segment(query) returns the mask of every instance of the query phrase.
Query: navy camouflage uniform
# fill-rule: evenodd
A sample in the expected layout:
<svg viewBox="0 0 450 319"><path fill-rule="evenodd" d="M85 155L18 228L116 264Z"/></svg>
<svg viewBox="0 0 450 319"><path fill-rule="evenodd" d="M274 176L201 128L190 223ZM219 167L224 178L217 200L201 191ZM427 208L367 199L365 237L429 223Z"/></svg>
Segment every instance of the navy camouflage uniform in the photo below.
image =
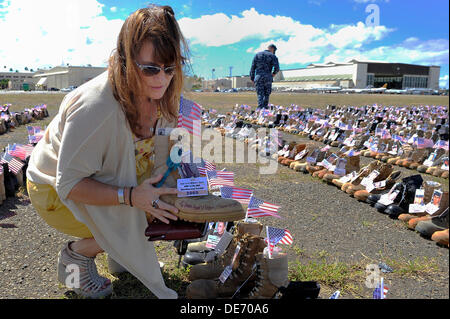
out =
<svg viewBox="0 0 450 319"><path fill-rule="evenodd" d="M258 98L258 107L259 109L263 108L267 109L270 95L272 90L272 85L273 79L272 74L275 74L279 72L279 65L278 58L268 50L266 50L256 54L253 60L250 72L250 76L251 80L255 82L256 90Z"/></svg>

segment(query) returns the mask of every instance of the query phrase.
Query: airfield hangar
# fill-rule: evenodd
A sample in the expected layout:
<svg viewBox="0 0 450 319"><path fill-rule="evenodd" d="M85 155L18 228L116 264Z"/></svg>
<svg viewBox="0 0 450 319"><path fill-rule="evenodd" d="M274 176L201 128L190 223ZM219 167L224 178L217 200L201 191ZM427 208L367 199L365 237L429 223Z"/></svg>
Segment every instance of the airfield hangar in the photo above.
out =
<svg viewBox="0 0 450 319"><path fill-rule="evenodd" d="M42 90L61 89L66 88L72 86L79 86L92 79L104 72L107 69L103 67L79 66L58 66L48 70L38 70L33 76L33 78L37 79L36 86L36 90Z"/></svg>
<svg viewBox="0 0 450 319"><path fill-rule="evenodd" d="M369 87L374 88L379 88L386 84L388 89L426 88L435 90L439 89L440 66L426 66L410 64L381 62L377 61L361 61L353 59L345 63L338 63L330 62L323 64L310 64L305 68L281 70L274 79L273 87L282 88L303 88L326 87L336 87L362 89Z"/></svg>

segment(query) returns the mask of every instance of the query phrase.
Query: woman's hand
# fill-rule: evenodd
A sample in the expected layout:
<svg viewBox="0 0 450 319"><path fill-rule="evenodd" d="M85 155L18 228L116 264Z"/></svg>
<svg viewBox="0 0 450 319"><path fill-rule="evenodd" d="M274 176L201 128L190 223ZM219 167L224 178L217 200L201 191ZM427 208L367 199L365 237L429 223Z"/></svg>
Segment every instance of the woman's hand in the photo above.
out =
<svg viewBox="0 0 450 319"><path fill-rule="evenodd" d="M176 195L178 191L176 188L167 188L163 187L159 188L155 188L152 184L154 184L158 182L162 179L162 175L160 175L155 177L147 179L141 184L133 189L132 194L132 200L133 206L142 210L149 213L168 225L170 221L167 219L177 220L177 216L172 214L179 212L177 208L160 200L158 200L157 204L158 208L152 206L153 201L159 199L160 195L168 194L172 194Z"/></svg>

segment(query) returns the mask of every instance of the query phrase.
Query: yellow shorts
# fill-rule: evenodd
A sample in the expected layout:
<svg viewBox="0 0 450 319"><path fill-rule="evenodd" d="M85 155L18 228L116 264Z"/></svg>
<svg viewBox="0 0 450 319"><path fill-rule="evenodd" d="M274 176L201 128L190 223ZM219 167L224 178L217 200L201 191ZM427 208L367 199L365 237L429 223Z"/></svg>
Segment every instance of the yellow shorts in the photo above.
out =
<svg viewBox="0 0 450 319"><path fill-rule="evenodd" d="M33 206L37 212L44 220L48 225L65 234L76 237L83 238L93 238L93 236L86 225L76 220L72 213L61 201L57 193L53 187L49 185L32 183L31 181L27 180L27 188L30 199Z"/></svg>

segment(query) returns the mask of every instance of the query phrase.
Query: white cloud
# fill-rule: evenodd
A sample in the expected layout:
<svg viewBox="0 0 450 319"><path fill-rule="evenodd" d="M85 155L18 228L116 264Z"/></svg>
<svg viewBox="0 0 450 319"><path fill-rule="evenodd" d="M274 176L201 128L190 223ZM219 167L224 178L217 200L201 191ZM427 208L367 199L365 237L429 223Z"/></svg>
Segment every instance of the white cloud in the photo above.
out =
<svg viewBox="0 0 450 319"><path fill-rule="evenodd" d="M421 41L415 38L413 46L407 38L402 44L391 46L380 46L369 50L355 49L336 50L324 58L325 62L331 61L336 62L345 62L352 58L363 60L370 60L417 64L428 65L441 65L448 64L449 51L448 40L444 39Z"/></svg>
<svg viewBox="0 0 450 319"><path fill-rule="evenodd" d="M34 68L51 65L52 66L59 65L63 61L72 65L82 65L91 64L95 66L104 65L116 43L118 34L123 23L123 20L107 20L102 14L104 6L95 0L81 0L73 2L48 0L35 1L31 0L5 2L0 17L0 30L8 30L8 32L3 32L0 38L0 59L3 65L17 69L23 69L23 67Z"/></svg>
<svg viewBox="0 0 450 319"><path fill-rule="evenodd" d="M116 11L117 13L117 7L112 7L111 6L110 11L115 13Z"/></svg>
<svg viewBox="0 0 450 319"><path fill-rule="evenodd" d="M180 26L185 36L190 40L192 45L217 46L230 45L248 39L257 39L262 41L259 47L246 49L250 54L267 48L268 44L275 43L278 49L277 53L281 63L286 64L315 62L326 52L347 48L360 47L365 44L382 39L393 30L383 26L369 27L361 22L351 25L332 25L327 29L321 29L295 21L291 17L266 15L258 13L255 9L251 8L242 12L240 16L233 15L230 17L222 13L202 16L196 19L188 18L179 19Z"/></svg>
<svg viewBox="0 0 450 319"><path fill-rule="evenodd" d="M264 39L272 37L285 35L286 36L292 35L300 30L303 26L289 17L275 16L260 14L253 8L242 12L241 16L232 15L231 18L222 13L217 13L213 15L205 15L195 19L185 17L179 20L180 27L186 37L190 39L192 44L201 44L207 46L219 46L232 44L248 38L259 38ZM260 28L263 24L264 28Z"/></svg>
<svg viewBox="0 0 450 319"><path fill-rule="evenodd" d="M389 46L380 46L367 50L367 44L373 44L383 39L394 30L385 26L366 26L362 21L352 25L331 25L327 28L322 29L309 25L302 24L289 17L262 15L253 8L242 12L241 16L228 16L222 13L200 17L196 19L184 18L180 20L180 27L193 45L197 44L205 46L220 46L234 44L248 39L261 40L260 46L247 48L246 53L254 53L266 49L269 44L274 43L278 49L277 53L280 63L285 65L294 64L306 64L316 62L346 62L351 59L372 60L405 63L442 65L448 63L449 50L448 39L438 39L423 41L415 37L409 37L400 44ZM261 24L265 26L264 31L260 29Z"/></svg>
<svg viewBox="0 0 450 319"><path fill-rule="evenodd" d="M442 88L449 88L449 75L447 75L449 74L445 75L441 77L440 76L439 82L439 86Z"/></svg>

